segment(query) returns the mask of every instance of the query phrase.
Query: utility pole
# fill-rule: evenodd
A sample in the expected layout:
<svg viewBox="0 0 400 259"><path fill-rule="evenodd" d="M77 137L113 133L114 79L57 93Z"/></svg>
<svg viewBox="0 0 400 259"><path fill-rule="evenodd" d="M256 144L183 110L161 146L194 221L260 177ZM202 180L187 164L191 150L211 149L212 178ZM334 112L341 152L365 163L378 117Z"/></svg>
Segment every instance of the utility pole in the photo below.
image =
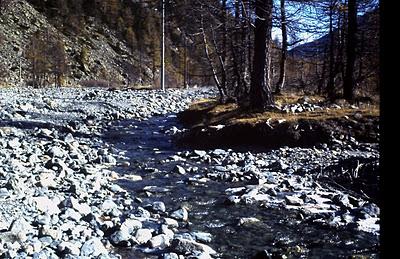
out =
<svg viewBox="0 0 400 259"><path fill-rule="evenodd" d="M188 74L187 57L187 40L185 34L184 37L184 88L188 89L189 88L188 79Z"/></svg>
<svg viewBox="0 0 400 259"><path fill-rule="evenodd" d="M161 17L162 15L161 24L161 66L160 85L162 90L165 91L165 0L161 0Z"/></svg>

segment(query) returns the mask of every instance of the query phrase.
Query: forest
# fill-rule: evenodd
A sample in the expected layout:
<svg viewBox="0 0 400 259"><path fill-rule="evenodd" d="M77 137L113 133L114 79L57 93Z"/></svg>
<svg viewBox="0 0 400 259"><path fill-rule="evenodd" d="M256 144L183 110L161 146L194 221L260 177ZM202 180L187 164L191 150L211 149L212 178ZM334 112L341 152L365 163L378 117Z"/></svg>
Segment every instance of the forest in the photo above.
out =
<svg viewBox="0 0 400 259"><path fill-rule="evenodd" d="M381 92L384 88L382 54L382 1L375 0L32 0L0 0L0 258L158 258L162 259L207 258L382 258L382 212L383 207L381 158L382 134Z"/></svg>

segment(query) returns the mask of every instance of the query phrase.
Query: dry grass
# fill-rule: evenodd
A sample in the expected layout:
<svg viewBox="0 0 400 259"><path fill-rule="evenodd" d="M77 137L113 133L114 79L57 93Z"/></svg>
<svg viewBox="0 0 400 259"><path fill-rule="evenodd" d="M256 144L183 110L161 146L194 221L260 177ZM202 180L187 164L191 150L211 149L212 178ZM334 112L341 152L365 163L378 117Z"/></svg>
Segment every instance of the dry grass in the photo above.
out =
<svg viewBox="0 0 400 259"><path fill-rule="evenodd" d="M323 120L345 118L349 118L357 114L362 116L362 117L366 116L379 117L379 109L375 108L371 109L359 109L343 108L341 109L335 109L323 110L309 111L295 114L289 113L269 112L248 114L247 116L240 118L231 118L230 123L246 123L255 124L268 121L268 120L272 123L277 122L280 120L290 121L307 120Z"/></svg>
<svg viewBox="0 0 400 259"><path fill-rule="evenodd" d="M4 81L0 81L0 88L9 88L13 87L13 85L9 83Z"/></svg>
<svg viewBox="0 0 400 259"><path fill-rule="evenodd" d="M275 103L278 105L291 104L298 103L301 99L305 98L303 97L305 96L294 93L284 93L284 94L276 96L275 97ZM322 102L326 100L326 98L322 96L314 95L312 96L308 96L308 103L316 104Z"/></svg>
<svg viewBox="0 0 400 259"><path fill-rule="evenodd" d="M267 122L271 124L284 121L313 120L323 120L345 118L349 119L355 115L378 117L380 113L378 105L363 105L356 109L349 106L339 109L332 109L332 108L320 110L310 111L299 113L285 113L277 111L269 111L261 113L251 112L242 109L233 103L225 104L218 104L217 100L209 99L202 99L195 102L190 106L189 111L193 112L193 116L198 116L200 117L195 126L213 125L222 124L228 125L245 123L248 124L255 124ZM284 95L276 97L276 103L280 105L297 103L302 97L295 95ZM319 103L325 100L323 97L317 96L310 97L310 102Z"/></svg>

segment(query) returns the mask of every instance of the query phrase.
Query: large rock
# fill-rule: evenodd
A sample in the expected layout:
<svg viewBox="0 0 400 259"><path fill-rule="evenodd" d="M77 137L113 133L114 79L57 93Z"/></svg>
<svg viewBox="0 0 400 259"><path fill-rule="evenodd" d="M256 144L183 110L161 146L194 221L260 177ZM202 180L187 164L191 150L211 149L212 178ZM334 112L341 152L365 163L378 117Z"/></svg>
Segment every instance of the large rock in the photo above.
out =
<svg viewBox="0 0 400 259"><path fill-rule="evenodd" d="M119 230L115 232L110 236L110 240L112 243L113 244L119 246L128 246L129 244L129 240L133 239L132 238L131 234L129 233L127 229L123 229L125 230Z"/></svg>
<svg viewBox="0 0 400 259"><path fill-rule="evenodd" d="M148 242L152 237L152 230L150 229L140 229L136 231L135 238L138 243L139 244L143 244Z"/></svg>
<svg viewBox="0 0 400 259"><path fill-rule="evenodd" d="M171 239L168 235L164 234L160 234L160 235L155 236L151 238L148 242L149 242L150 247L155 248L159 248L164 249L164 248L169 246L170 245L170 241Z"/></svg>
<svg viewBox="0 0 400 259"><path fill-rule="evenodd" d="M128 233L132 234L137 230L142 228L142 222L138 220L134 219L126 219L121 225L120 230L125 231Z"/></svg>
<svg viewBox="0 0 400 259"><path fill-rule="evenodd" d="M171 246L171 250L176 253L185 255L194 254L205 253L211 255L215 255L216 253L217 252L210 247L204 244L199 243L191 240L181 238L177 238L172 240Z"/></svg>
<svg viewBox="0 0 400 259"><path fill-rule="evenodd" d="M285 196L285 200L288 205L300 206L304 204L304 201L300 198L296 196L292 196L289 195Z"/></svg>
<svg viewBox="0 0 400 259"><path fill-rule="evenodd" d="M34 228L32 227L30 223L27 222L24 218L20 217L13 221L13 222L10 227L10 230L11 234L17 238L17 240L24 242L27 238L27 234L32 233L34 232Z"/></svg>
<svg viewBox="0 0 400 259"><path fill-rule="evenodd" d="M208 243L212 241L212 235L210 233L202 232L194 232L191 234L195 237L197 241L202 242Z"/></svg>
<svg viewBox="0 0 400 259"><path fill-rule="evenodd" d="M39 185L42 187L50 188L48 187L54 188L58 185L57 184L55 180L56 177L54 173L52 172L44 172L39 175Z"/></svg>
<svg viewBox="0 0 400 259"><path fill-rule="evenodd" d="M47 213L50 215L58 214L61 212L59 208L58 209L58 205L60 202L57 198L49 199L49 198L45 196L40 196L42 197L34 197L33 199L35 203L38 210L42 212Z"/></svg>
<svg viewBox="0 0 400 259"><path fill-rule="evenodd" d="M153 203L152 206L152 210L155 212L164 212L166 211L166 207L164 203L160 201L157 201Z"/></svg>
<svg viewBox="0 0 400 259"><path fill-rule="evenodd" d="M93 238L85 242L81 248L80 256L94 257L98 256L102 254L107 255L108 253L107 249L104 246L100 239L96 238Z"/></svg>
<svg viewBox="0 0 400 259"><path fill-rule="evenodd" d="M52 157L62 158L66 156L67 152L63 149L62 148L57 146L54 146L50 148L49 147L48 154Z"/></svg>
<svg viewBox="0 0 400 259"><path fill-rule="evenodd" d="M182 166L178 165L175 165L174 169L173 167L173 172L176 173L183 175L187 174L186 173L186 171Z"/></svg>
<svg viewBox="0 0 400 259"><path fill-rule="evenodd" d="M184 208L180 208L182 209L179 209L171 213L170 216L171 217L178 220L187 221L188 219L188 213L186 209Z"/></svg>
<svg viewBox="0 0 400 259"><path fill-rule="evenodd" d="M70 198L72 208L74 209L81 214L85 216L91 213L91 209L89 205L85 203L79 203L79 201L73 197Z"/></svg>

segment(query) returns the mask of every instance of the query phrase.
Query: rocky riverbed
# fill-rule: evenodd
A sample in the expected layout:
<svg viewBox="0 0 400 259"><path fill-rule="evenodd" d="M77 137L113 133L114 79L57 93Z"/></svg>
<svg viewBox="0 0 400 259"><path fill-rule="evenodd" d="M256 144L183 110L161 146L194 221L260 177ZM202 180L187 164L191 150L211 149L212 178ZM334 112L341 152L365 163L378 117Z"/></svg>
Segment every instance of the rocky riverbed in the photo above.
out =
<svg viewBox="0 0 400 259"><path fill-rule="evenodd" d="M191 101L216 94L212 89L170 90L166 92L77 88L41 89L16 88L0 90L0 200L0 253L3 257L22 258L250 258L258 253L259 258L274 256L278 258L343 257L359 254L378 259L379 221L379 208L371 188L352 188L351 182L371 185L371 181L379 179L377 167L379 152L377 144L360 143L351 138L336 139L310 148L282 148L270 150L232 150L228 149L196 150L174 145L174 136L183 130L176 120L176 113L185 109ZM362 182L366 175L370 181Z"/></svg>

